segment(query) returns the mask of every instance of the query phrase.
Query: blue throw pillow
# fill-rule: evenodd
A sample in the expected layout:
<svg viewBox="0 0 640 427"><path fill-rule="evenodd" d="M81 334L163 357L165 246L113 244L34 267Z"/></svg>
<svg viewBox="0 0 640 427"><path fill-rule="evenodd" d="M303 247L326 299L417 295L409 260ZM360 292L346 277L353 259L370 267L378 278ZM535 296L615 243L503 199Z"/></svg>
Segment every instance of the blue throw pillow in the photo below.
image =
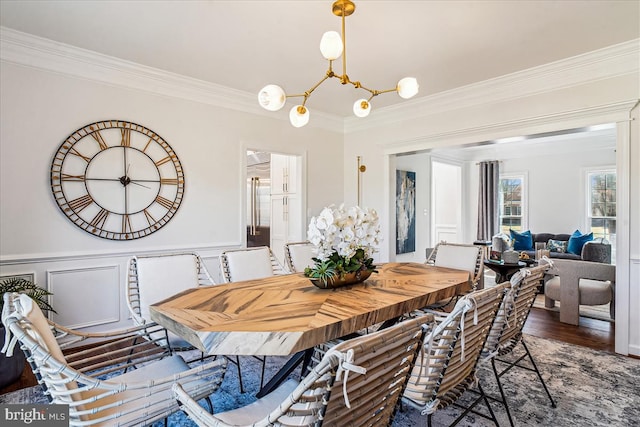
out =
<svg viewBox="0 0 640 427"><path fill-rule="evenodd" d="M533 250L533 241L532 236L530 230L520 233L511 229L510 230L511 239L514 241L513 248L516 251L520 251Z"/></svg>
<svg viewBox="0 0 640 427"><path fill-rule="evenodd" d="M585 234L581 234L579 230L576 230L569 239L567 247L567 252L577 255L581 255L582 248L586 242L593 240L593 233Z"/></svg>

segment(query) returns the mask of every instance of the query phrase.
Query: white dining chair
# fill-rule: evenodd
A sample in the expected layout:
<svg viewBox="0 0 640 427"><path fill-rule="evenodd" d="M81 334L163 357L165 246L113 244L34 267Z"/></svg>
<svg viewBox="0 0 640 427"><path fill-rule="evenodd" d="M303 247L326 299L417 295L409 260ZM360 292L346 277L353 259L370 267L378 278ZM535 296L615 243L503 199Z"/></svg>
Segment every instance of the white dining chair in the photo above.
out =
<svg viewBox="0 0 640 427"><path fill-rule="evenodd" d="M289 272L277 259L270 248L266 246L255 247L229 250L224 251L220 256L220 267L224 280L228 283L263 278L275 275L289 274Z"/></svg>
<svg viewBox="0 0 640 427"><path fill-rule="evenodd" d="M126 302L134 324L141 325L152 322L149 311L149 306L172 296L182 291L200 286L211 286L215 284L198 254L191 252L133 256L128 260L127 287ZM194 349L191 345L182 338L169 332L169 343L174 350Z"/></svg>
<svg viewBox="0 0 640 427"><path fill-rule="evenodd" d="M223 251L220 256L220 268L225 282L229 283L248 280L259 279L276 275L288 274L288 272L277 259L270 248L266 246L255 247ZM266 357L262 356L252 356L262 363L260 385L263 386L266 363Z"/></svg>
<svg viewBox="0 0 640 427"><path fill-rule="evenodd" d="M472 285L472 290L477 290L482 278L484 267L484 249L480 246L469 244L449 243L444 241L437 244L427 259L426 263L438 266L451 268L469 271Z"/></svg>
<svg viewBox="0 0 640 427"><path fill-rule="evenodd" d="M308 241L304 241L302 242L292 242L286 243L284 247L285 259L289 271L293 273L304 272L305 268L311 267L316 263L311 259L317 256L315 246Z"/></svg>
<svg viewBox="0 0 640 427"><path fill-rule="evenodd" d="M168 298L180 292L191 288L216 285L199 255L194 252L173 253L133 256L128 260L127 287L126 302L133 321L137 325L145 325L153 322L150 316L149 309L150 305ZM194 346L181 337L167 330L168 345L172 350L184 352L195 350ZM241 392L244 392L239 361L237 357L228 356L227 359L237 367ZM161 338L160 342L167 345ZM200 360L205 356L201 353ZM192 363L194 359L187 362Z"/></svg>

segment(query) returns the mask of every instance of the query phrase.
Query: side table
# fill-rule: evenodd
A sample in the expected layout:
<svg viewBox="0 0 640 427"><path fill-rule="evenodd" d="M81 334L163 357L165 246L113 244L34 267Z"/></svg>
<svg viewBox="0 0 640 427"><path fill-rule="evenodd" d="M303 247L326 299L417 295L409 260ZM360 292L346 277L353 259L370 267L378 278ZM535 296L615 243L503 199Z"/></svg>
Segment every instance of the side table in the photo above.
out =
<svg viewBox="0 0 640 427"><path fill-rule="evenodd" d="M511 276L519 270L527 265L525 262L520 261L517 263L507 263L497 262L489 260L485 260L484 265L490 269L495 272L496 276L495 283L498 284L510 280Z"/></svg>

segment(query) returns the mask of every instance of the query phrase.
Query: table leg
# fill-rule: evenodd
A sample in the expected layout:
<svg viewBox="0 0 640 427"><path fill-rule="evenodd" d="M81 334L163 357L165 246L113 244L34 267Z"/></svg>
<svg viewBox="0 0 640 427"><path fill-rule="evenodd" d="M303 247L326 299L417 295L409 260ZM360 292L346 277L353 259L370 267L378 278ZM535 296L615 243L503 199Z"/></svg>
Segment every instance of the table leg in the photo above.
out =
<svg viewBox="0 0 640 427"><path fill-rule="evenodd" d="M283 383L288 376L295 370L300 363L303 363L303 370L311 359L314 349L312 348L294 354L283 366L256 395L257 399L263 397L267 394L276 389L279 385ZM303 372L302 376L304 376Z"/></svg>

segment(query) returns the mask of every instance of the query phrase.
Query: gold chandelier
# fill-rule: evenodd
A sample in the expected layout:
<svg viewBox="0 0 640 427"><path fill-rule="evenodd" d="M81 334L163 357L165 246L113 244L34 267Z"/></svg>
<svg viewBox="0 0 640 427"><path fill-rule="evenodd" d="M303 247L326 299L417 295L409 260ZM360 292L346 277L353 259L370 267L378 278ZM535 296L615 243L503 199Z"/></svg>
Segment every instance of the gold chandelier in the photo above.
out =
<svg viewBox="0 0 640 427"><path fill-rule="evenodd" d="M366 117L371 111L371 99L379 94L391 92L397 92L403 99L408 99L416 95L419 87L416 79L412 77L405 77L398 82L395 88L380 91L368 88L362 85L360 81L351 81L346 72L346 52L345 29L345 18L355 12L355 4L349 0L338 0L333 3L332 12L342 18L342 36L334 31L329 31L324 34L320 43L320 50L322 54L329 62L329 67L322 79L308 90L300 94L287 95L280 86L271 84L261 89L258 95L259 104L268 111L279 111L286 102L287 97L304 97L302 104L294 106L291 110L289 115L291 123L294 127L301 127L307 124L309 120L309 110L305 105L312 92L325 81L329 78L338 78L343 85L352 84L355 88L364 90L370 93L368 99L362 98L355 101L353 108L354 114L359 117ZM338 75L333 70L332 66L334 60L338 59L342 54L342 74Z"/></svg>

